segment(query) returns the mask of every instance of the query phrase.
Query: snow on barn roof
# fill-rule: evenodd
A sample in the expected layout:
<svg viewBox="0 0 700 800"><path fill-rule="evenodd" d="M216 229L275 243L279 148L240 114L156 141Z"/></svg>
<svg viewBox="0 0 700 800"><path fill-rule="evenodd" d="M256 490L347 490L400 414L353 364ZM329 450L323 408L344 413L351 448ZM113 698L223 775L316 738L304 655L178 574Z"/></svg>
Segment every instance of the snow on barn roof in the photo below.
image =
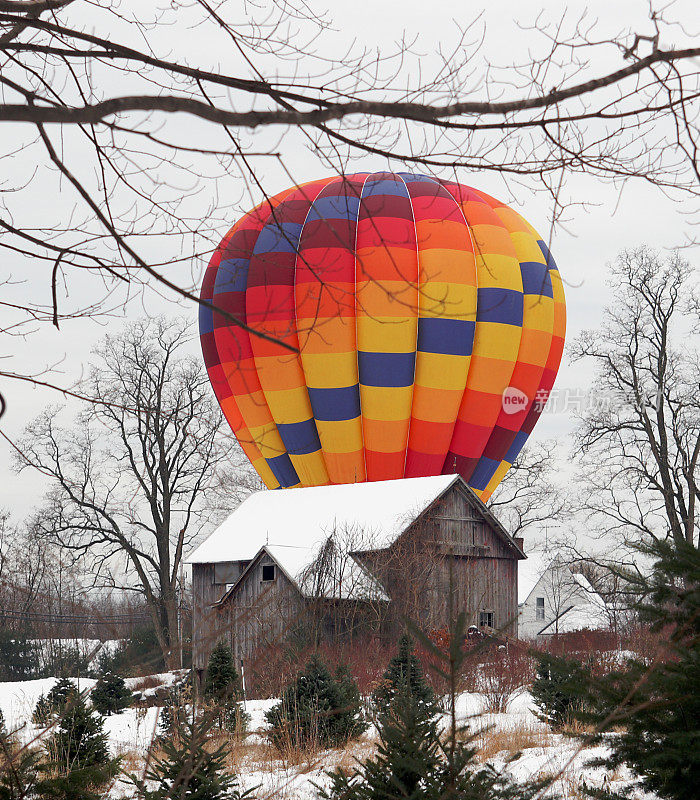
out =
<svg viewBox="0 0 700 800"><path fill-rule="evenodd" d="M366 549L387 547L424 510L456 481L462 480L456 475L437 476L362 483L263 491L251 495L186 559L190 563L212 563L253 559L263 545L287 553L287 557L308 560L309 551L316 550L333 531L355 530L371 545Z"/></svg>

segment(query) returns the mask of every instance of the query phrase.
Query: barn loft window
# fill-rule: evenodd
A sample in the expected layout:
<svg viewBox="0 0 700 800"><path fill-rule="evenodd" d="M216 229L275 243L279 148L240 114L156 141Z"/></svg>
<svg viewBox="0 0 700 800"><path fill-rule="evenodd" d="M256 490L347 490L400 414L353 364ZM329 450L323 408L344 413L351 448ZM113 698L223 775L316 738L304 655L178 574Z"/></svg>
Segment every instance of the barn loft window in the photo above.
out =
<svg viewBox="0 0 700 800"><path fill-rule="evenodd" d="M487 627L494 628L494 613L490 611L479 611L479 627Z"/></svg>
<svg viewBox="0 0 700 800"><path fill-rule="evenodd" d="M275 566L273 565L262 565L262 582L274 581L276 577Z"/></svg>
<svg viewBox="0 0 700 800"><path fill-rule="evenodd" d="M545 605L543 597L536 597L536 620L545 620Z"/></svg>

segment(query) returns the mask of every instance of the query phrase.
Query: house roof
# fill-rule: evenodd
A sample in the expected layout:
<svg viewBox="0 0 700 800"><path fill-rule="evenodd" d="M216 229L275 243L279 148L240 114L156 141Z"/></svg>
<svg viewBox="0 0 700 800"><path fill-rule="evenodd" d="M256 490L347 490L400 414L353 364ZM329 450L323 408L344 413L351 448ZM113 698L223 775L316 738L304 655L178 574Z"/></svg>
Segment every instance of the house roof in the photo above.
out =
<svg viewBox="0 0 700 800"><path fill-rule="evenodd" d="M590 600L570 605L555 618L546 624L542 629L538 631L538 635L548 635L557 633L567 633L587 629L592 630L605 629L609 627L609 618L606 612L606 604L595 591Z"/></svg>
<svg viewBox="0 0 700 800"><path fill-rule="evenodd" d="M527 560L518 564L518 604L525 603L550 564L543 553L534 552L529 554Z"/></svg>
<svg viewBox="0 0 700 800"><path fill-rule="evenodd" d="M609 622L606 602L583 574L571 572L572 589L578 587L582 592L572 591L570 599L558 614L537 631L537 635L548 635L557 633L567 633L584 629L594 630L608 627ZM522 587L519 582L519 605L527 601L545 573L557 564L557 557L547 560L544 554L533 554L525 566ZM563 568L570 569L570 565L563 563Z"/></svg>
<svg viewBox="0 0 700 800"><path fill-rule="evenodd" d="M354 529L376 548L382 548L391 544L407 526L456 481L462 481L456 474L439 476L303 488L261 491L251 495L186 559L190 563L214 563L224 561L250 560L263 545L282 548L315 548L334 531Z"/></svg>
<svg viewBox="0 0 700 800"><path fill-rule="evenodd" d="M593 604L605 607L605 602L598 592L583 574L573 571L571 563L562 560L559 553L552 557L545 552L540 553L536 552L530 554L526 563L519 565L518 574L518 604L521 605L529 601L530 597L542 579L549 571L557 568L569 570L569 579L572 589L578 587Z"/></svg>

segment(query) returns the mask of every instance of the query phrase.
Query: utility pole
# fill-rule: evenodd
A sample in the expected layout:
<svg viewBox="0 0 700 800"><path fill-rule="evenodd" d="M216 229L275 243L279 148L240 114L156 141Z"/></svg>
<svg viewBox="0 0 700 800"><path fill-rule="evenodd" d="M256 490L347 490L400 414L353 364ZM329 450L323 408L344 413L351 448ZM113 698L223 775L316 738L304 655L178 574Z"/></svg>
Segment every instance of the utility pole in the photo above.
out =
<svg viewBox="0 0 700 800"><path fill-rule="evenodd" d="M184 573L182 561L180 561L179 569L180 573L180 583L178 597L178 629L180 658L180 669L184 669L183 640L183 626L182 622L183 604L184 580Z"/></svg>

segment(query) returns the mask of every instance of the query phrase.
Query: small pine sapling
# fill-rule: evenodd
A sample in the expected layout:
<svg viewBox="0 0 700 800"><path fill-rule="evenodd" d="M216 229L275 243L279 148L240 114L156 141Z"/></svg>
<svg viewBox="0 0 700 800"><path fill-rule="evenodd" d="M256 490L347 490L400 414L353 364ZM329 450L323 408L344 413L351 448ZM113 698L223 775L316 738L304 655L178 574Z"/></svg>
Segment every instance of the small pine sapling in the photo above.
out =
<svg viewBox="0 0 700 800"><path fill-rule="evenodd" d="M179 736L162 741L162 754L154 757L144 777L130 776L140 800L242 800L250 795L252 790L241 792L236 778L227 767L228 747L226 741L215 746L211 743L209 735L210 721L205 718L198 720L182 719L179 729Z"/></svg>
<svg viewBox="0 0 700 800"><path fill-rule="evenodd" d="M192 676L190 671L185 678L172 685L169 689L159 713L157 735L159 740L176 735L181 723L192 708Z"/></svg>
<svg viewBox="0 0 700 800"><path fill-rule="evenodd" d="M40 766L46 777L39 781L37 792L40 796L63 798L71 800L94 800L102 795L102 789L117 772L119 767L119 758L110 758L102 720L86 704L83 696L76 694L59 718L57 730L49 738L46 744L47 761Z"/></svg>
<svg viewBox="0 0 700 800"><path fill-rule="evenodd" d="M326 665L318 656L314 656L297 676L295 682L283 691L280 703L267 712L266 719L270 726L268 736L275 746L282 748L288 745L305 747L315 743L322 747L332 747L342 745L365 728L358 704L348 703L351 691L348 682L348 675L343 676L340 684L333 676Z"/></svg>
<svg viewBox="0 0 700 800"><path fill-rule="evenodd" d="M232 650L221 640L213 650L210 656L207 668L203 694L205 699L214 702L226 702L232 700L238 700L242 694L241 681L235 663Z"/></svg>
<svg viewBox="0 0 700 800"><path fill-rule="evenodd" d="M127 687L122 677L112 673L108 673L99 678L93 689L90 696L93 707L98 713L108 716L112 714L118 714L130 706L132 699L132 693Z"/></svg>
<svg viewBox="0 0 700 800"><path fill-rule="evenodd" d="M19 743L16 736L6 731L3 717L0 729L0 800L25 800L36 797L36 789L39 778L39 769L40 755L37 750Z"/></svg>
<svg viewBox="0 0 700 800"><path fill-rule="evenodd" d="M379 686L372 695L373 702L378 711L387 709L398 692L408 692L419 701L429 704L434 703L434 693L427 681L418 659L414 651L413 641L408 634L404 634L399 641L398 650L389 663Z"/></svg>
<svg viewBox="0 0 700 800"><path fill-rule="evenodd" d="M239 735L244 732L249 721L249 717L242 709L239 702L242 697L242 684L231 649L221 640L212 651L207 668L203 696L206 704L211 709L219 727Z"/></svg>
<svg viewBox="0 0 700 800"><path fill-rule="evenodd" d="M60 678L53 686L46 695L40 695L33 712L32 721L37 725L47 726L52 723L65 712L68 707L74 702L78 695L76 686L70 678Z"/></svg>
<svg viewBox="0 0 700 800"><path fill-rule="evenodd" d="M343 712L347 728L347 739L358 738L367 728L362 709L362 698L357 684L347 664L341 664L337 667L334 677L340 693L341 708Z"/></svg>
<svg viewBox="0 0 700 800"><path fill-rule="evenodd" d="M394 668L398 663L408 664L411 653L410 642L405 636L399 645L399 652L387 671L388 678L383 686L383 701L377 719L379 741L375 757L366 761L350 775L338 770L331 774L331 790L321 792L321 796L329 800L369 798L418 798L428 773L438 767L441 752L438 730L437 707L425 701L426 693L420 690L424 677L418 663L412 670Z"/></svg>
<svg viewBox="0 0 700 800"><path fill-rule="evenodd" d="M531 689L533 700L538 710L536 714L539 719L547 724L555 731L559 731L572 721L574 717L583 707L588 679L587 673L581 662L552 655L547 652L537 656L536 676Z"/></svg>
<svg viewBox="0 0 700 800"><path fill-rule="evenodd" d="M349 776L339 771L331 774L331 786L328 790L320 789L320 796L326 800L530 800L545 787L541 781L524 787L518 786L490 766L482 766L477 761L476 735L458 727L455 714L457 679L464 665L464 655L461 646L466 630L466 617L461 613L452 627L450 648L447 656L417 630L414 634L436 659L441 676L449 685L450 726L444 733L438 723L437 706L415 691L420 684L421 672L398 671L394 674L390 701L383 706L377 717L379 740L376 754L358 765ZM407 650L403 641L400 650L403 659Z"/></svg>

